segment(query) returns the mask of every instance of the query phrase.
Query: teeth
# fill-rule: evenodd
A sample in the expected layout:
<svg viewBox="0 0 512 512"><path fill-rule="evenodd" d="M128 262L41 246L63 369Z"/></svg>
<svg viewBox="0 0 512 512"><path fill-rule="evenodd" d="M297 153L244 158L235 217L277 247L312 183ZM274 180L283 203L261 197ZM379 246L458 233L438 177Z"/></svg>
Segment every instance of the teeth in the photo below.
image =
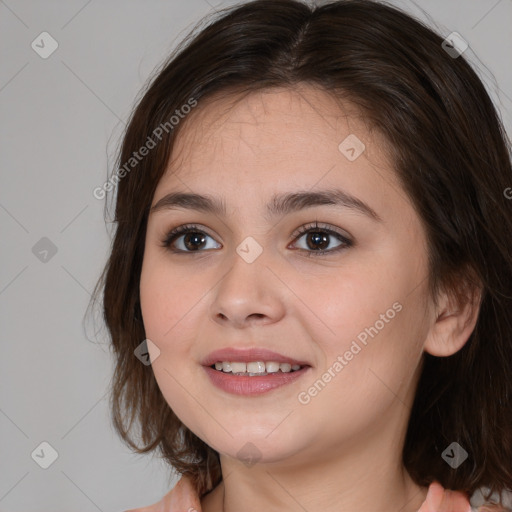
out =
<svg viewBox="0 0 512 512"><path fill-rule="evenodd" d="M267 373L273 373L278 372L280 368L280 364L276 362L268 362L265 364Z"/></svg>
<svg viewBox="0 0 512 512"><path fill-rule="evenodd" d="M259 370L254 370L247 368L251 363L249 365L243 362L231 362L231 369L232 373L244 373L247 371L254 372L252 371L257 371Z"/></svg>
<svg viewBox="0 0 512 512"><path fill-rule="evenodd" d="M302 366L298 365L292 365L289 363L280 363L271 361L269 362L258 361L246 363L244 362L237 362L219 361L215 363L215 369L227 373L232 372L233 374L254 376L259 375L266 375L270 373L275 373L279 371L286 373L299 370Z"/></svg>
<svg viewBox="0 0 512 512"><path fill-rule="evenodd" d="M264 362L250 362L245 365L244 363L240 363L247 367L246 371L252 373L264 373L265 371L266 366Z"/></svg>

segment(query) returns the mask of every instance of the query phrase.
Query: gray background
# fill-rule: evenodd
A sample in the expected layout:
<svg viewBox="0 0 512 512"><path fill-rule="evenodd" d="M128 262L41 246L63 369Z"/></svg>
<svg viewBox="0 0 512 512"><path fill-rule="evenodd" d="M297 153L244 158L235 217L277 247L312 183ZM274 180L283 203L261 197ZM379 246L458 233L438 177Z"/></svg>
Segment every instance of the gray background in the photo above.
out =
<svg viewBox="0 0 512 512"><path fill-rule="evenodd" d="M63 511L120 511L157 502L169 489L166 467L156 457L134 455L118 440L110 424L107 392L113 367L104 330L94 337L93 326L82 321L92 291L109 251L109 233L103 218L104 202L93 198L92 189L102 185L113 168L115 153L124 127L139 91L154 68L205 14L233 3L210 0L165 1L159 0L88 0L56 1L0 0L0 130L1 179L0 190L0 216L2 257L0 268L0 310L2 354L0 361L0 512ZM470 45L464 54L477 69L503 116L509 135L512 127L512 75L509 56L512 48L512 0L406 0L393 2L434 26L444 36L457 30ZM52 55L44 60L30 46L43 30L49 32L59 45ZM58 457L48 469L42 469L30 455L45 440L58 452ZM57 248L56 254L40 252L49 246L44 236Z"/></svg>

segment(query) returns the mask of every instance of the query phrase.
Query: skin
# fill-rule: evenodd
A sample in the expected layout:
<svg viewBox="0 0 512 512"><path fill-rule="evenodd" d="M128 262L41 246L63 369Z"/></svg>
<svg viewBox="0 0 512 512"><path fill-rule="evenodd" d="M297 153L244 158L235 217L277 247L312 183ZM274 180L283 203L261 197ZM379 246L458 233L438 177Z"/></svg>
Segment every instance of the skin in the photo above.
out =
<svg viewBox="0 0 512 512"><path fill-rule="evenodd" d="M421 507L428 490L415 484L401 465L401 451L424 351L439 356L450 356L463 346L475 326L477 311L468 307L455 307L447 295L440 295L437 309L427 290L427 243L422 223L397 179L382 136L368 127L353 105L339 103L322 91L305 86L253 93L238 103L229 98L200 104L183 126L167 171L155 190L152 206L167 194L178 190L222 197L227 205L227 217L183 209L162 209L149 215L140 285L140 297L146 335L160 350L150 349L154 374L165 399L182 422L200 438L220 453L223 482L200 501L204 512L300 510L330 512L414 512ZM261 346L307 362L313 367L300 380L258 396L235 396L213 386L200 363L212 350L233 346L247 348ZM381 217L381 223L355 210L327 205L316 206L273 219L265 219L265 206L274 193L339 188L367 203ZM398 301L403 307L308 404L299 403L298 394L309 389L349 348L360 332L371 326ZM317 221L339 231L355 243L352 247L318 256L308 235L293 236L298 227ZM170 229L189 223L199 224L208 244L195 252L175 254L161 244ZM349 161L337 147L350 134L355 134L367 147L355 161ZM236 253L237 246L249 235L264 249L250 265ZM259 461L247 466L236 454L250 441L257 447ZM340 246L339 239L330 234L328 250ZM185 250L183 235L174 241L175 248Z"/></svg>

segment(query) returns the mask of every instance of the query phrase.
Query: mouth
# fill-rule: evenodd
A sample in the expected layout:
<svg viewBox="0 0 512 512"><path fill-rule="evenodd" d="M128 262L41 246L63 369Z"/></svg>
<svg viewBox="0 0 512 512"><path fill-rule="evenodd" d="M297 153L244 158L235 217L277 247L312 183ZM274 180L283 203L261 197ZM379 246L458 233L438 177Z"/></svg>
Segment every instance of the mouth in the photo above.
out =
<svg viewBox="0 0 512 512"><path fill-rule="evenodd" d="M237 348L225 348L211 353L201 363L212 384L219 389L233 395L259 395L294 382L313 369L307 361L295 359L289 356L262 348L241 349Z"/></svg>
<svg viewBox="0 0 512 512"><path fill-rule="evenodd" d="M312 370L311 366L301 366L297 369L292 370L290 363L279 363L279 371L267 371L266 363L261 361L253 363L258 364L260 369L266 371L248 372L233 372L233 364L238 370L237 364L241 365L243 363L230 362L226 363L222 361L222 369L216 369L214 364L211 366L203 366L212 384L219 389L232 395L243 395L247 396L256 395L260 395L297 381L303 376ZM231 371L224 371L224 364L231 367ZM249 370L255 369L248 362ZM275 366L269 365L269 370L275 369ZM281 370L281 364L284 366L284 371ZM220 366L218 361L217 366Z"/></svg>
<svg viewBox="0 0 512 512"><path fill-rule="evenodd" d="M261 361L240 362L234 361L218 361L210 366L211 369L226 374L231 374L235 376L240 376L257 377L287 373L293 373L302 370L310 365L293 364L288 362L267 361L269 362Z"/></svg>

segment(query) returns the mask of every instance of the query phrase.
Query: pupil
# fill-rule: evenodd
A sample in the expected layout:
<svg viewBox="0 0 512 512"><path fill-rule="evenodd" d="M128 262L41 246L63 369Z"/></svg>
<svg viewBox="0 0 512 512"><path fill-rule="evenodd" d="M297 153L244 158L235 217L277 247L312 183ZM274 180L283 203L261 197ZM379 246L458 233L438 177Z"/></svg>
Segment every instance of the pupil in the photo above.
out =
<svg viewBox="0 0 512 512"><path fill-rule="evenodd" d="M328 246L328 244L327 239L329 235L323 234L320 232L311 232L309 235L309 240L313 240L313 244L321 244L321 247L312 247L322 250L326 247Z"/></svg>
<svg viewBox="0 0 512 512"><path fill-rule="evenodd" d="M184 240L185 246L189 249L197 249L201 247L205 242L205 237L200 233L186 233ZM314 246L313 249L318 249L322 250L329 245L327 240L329 235L323 234L320 232L310 232L307 240L311 240Z"/></svg>
<svg viewBox="0 0 512 512"><path fill-rule="evenodd" d="M193 233L187 233L184 238L184 243L187 248L187 249L191 249L194 250L200 248L205 242L205 236L200 233L195 232L197 233L191 232ZM193 244L197 244L199 242L200 246ZM188 243L192 240L191 244Z"/></svg>

